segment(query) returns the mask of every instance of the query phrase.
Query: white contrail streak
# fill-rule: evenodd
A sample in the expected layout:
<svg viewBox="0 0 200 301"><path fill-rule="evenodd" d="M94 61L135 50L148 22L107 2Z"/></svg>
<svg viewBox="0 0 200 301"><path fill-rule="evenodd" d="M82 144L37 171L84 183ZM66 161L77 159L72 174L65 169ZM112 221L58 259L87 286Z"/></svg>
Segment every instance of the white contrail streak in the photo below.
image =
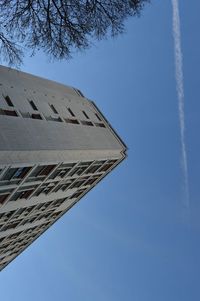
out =
<svg viewBox="0 0 200 301"><path fill-rule="evenodd" d="M179 116L180 130L181 140L182 162L182 167L183 173L184 187L185 197L184 204L188 209L189 207L189 190L188 171L187 156L185 138L185 127L184 104L184 97L183 74L182 52L181 47L181 39L180 24L179 7L178 0L171 0L172 2L173 16L173 28L174 46L175 58L176 78L176 82L178 98L178 108Z"/></svg>

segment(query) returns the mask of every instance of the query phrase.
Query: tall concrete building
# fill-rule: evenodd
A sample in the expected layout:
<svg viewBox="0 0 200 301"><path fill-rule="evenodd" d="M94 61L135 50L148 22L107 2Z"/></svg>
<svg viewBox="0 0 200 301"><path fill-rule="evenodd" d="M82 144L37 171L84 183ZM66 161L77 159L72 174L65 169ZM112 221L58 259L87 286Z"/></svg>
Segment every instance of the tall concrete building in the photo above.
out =
<svg viewBox="0 0 200 301"><path fill-rule="evenodd" d="M126 147L122 141L94 103L88 99L77 89L44 79L22 72L4 67L0 67L0 271L74 205L93 187L126 157Z"/></svg>

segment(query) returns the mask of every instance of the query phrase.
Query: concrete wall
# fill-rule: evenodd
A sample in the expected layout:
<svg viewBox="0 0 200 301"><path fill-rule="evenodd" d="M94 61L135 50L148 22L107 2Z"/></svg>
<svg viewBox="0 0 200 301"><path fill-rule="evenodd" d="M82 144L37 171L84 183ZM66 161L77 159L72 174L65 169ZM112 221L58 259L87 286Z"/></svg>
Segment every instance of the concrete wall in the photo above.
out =
<svg viewBox="0 0 200 301"><path fill-rule="evenodd" d="M103 121L106 126L105 128L93 126L88 126L80 124L69 124L64 122L48 121L44 118L50 116L63 118L69 118L88 121L88 119L84 116L83 111L85 111L89 118L94 124L100 122L96 116L97 112L91 102L85 98L78 95L74 89L57 83L18 71L4 67L0 67L0 108L10 110L17 110L19 117L8 116L0 115L0 151L24 151L55 150L59 151L68 150L116 150L119 154L123 150L123 146L113 134L105 120ZM22 117L20 113L40 113L44 120L31 119ZM14 107L9 107L4 98L7 94L12 101ZM34 111L29 103L30 100L33 100L39 111ZM58 112L58 114L53 113L50 107L52 103ZM69 106L76 117L72 117L67 109Z"/></svg>

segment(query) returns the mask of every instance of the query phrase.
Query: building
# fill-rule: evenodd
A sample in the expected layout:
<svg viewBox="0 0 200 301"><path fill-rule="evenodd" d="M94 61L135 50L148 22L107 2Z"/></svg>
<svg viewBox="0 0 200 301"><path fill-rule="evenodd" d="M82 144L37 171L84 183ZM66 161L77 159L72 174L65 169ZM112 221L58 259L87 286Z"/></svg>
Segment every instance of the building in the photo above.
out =
<svg viewBox="0 0 200 301"><path fill-rule="evenodd" d="M77 89L44 79L19 71L4 67L0 67L0 270L1 270L74 205L93 187L126 157L126 147L114 130L93 102L84 97L82 93Z"/></svg>

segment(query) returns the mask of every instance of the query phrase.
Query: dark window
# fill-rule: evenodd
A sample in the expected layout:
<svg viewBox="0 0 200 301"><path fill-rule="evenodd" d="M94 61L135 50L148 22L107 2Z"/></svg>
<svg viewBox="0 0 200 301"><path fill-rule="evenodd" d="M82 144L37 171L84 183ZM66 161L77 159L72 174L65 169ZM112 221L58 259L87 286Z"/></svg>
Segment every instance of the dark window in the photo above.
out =
<svg viewBox="0 0 200 301"><path fill-rule="evenodd" d="M99 121L102 121L98 114L96 112L95 114L96 116Z"/></svg>
<svg viewBox="0 0 200 301"><path fill-rule="evenodd" d="M11 211L5 214L6 218L8 219L14 214L15 210L14 210L12 211Z"/></svg>
<svg viewBox="0 0 200 301"><path fill-rule="evenodd" d="M64 122L74 124L79 124L79 121L75 119L70 119L68 118L64 120L66 121Z"/></svg>
<svg viewBox="0 0 200 301"><path fill-rule="evenodd" d="M81 121L81 124L88 126L93 126L93 123L90 121L83 121L85 120Z"/></svg>
<svg viewBox="0 0 200 301"><path fill-rule="evenodd" d="M75 193L70 197L72 198L78 198L83 192L83 190L79 191Z"/></svg>
<svg viewBox="0 0 200 301"><path fill-rule="evenodd" d="M45 166L39 173L39 175L47 175L53 170L56 165L47 165L49 166Z"/></svg>
<svg viewBox="0 0 200 301"><path fill-rule="evenodd" d="M57 174L58 176L62 178L67 174L69 170L67 169L63 170L58 170L59 174Z"/></svg>
<svg viewBox="0 0 200 301"><path fill-rule="evenodd" d="M88 167L94 162L92 161L88 161L84 162L80 162L79 165L80 166L84 166Z"/></svg>
<svg viewBox="0 0 200 301"><path fill-rule="evenodd" d="M52 191L55 192L59 191L62 187L62 185L60 184Z"/></svg>
<svg viewBox="0 0 200 301"><path fill-rule="evenodd" d="M23 168L18 168L14 174L12 178L20 178L21 179L25 177L25 176L31 168L32 167L21 167Z"/></svg>
<svg viewBox="0 0 200 301"><path fill-rule="evenodd" d="M105 128L106 126L102 123L95 123L95 126Z"/></svg>
<svg viewBox="0 0 200 301"><path fill-rule="evenodd" d="M88 185L92 185L97 179L98 178L93 178L89 179L85 184L84 182L84 186Z"/></svg>
<svg viewBox="0 0 200 301"><path fill-rule="evenodd" d="M76 175L80 175L78 174L80 167L76 166L78 167L76 167L73 169L72 170L69 174L68 176L72 176L76 174ZM80 174L81 174L81 173L80 172Z"/></svg>
<svg viewBox="0 0 200 301"><path fill-rule="evenodd" d="M32 100L28 102L30 103L30 104L33 109L34 110L38 110L38 109L33 101Z"/></svg>
<svg viewBox="0 0 200 301"><path fill-rule="evenodd" d="M45 116L45 118L47 121L51 121L62 122L62 119L59 117Z"/></svg>
<svg viewBox="0 0 200 301"><path fill-rule="evenodd" d="M63 164L59 167L51 174L50 178L53 179L57 177L58 176L62 178L70 171L75 164L73 163L70 164L70 163L66 164Z"/></svg>
<svg viewBox="0 0 200 301"><path fill-rule="evenodd" d="M41 121L42 118L40 114L36 114L35 113L31 114L32 119L40 119Z"/></svg>
<svg viewBox="0 0 200 301"><path fill-rule="evenodd" d="M70 108L67 108L68 111L72 117L75 117L75 115Z"/></svg>
<svg viewBox="0 0 200 301"><path fill-rule="evenodd" d="M7 170L2 179L3 180L10 180L16 172L17 172L18 168L11 168Z"/></svg>
<svg viewBox="0 0 200 301"><path fill-rule="evenodd" d="M8 105L9 106L14 107L14 106L9 96L7 95L8 96L4 96L4 98L6 102Z"/></svg>
<svg viewBox="0 0 200 301"><path fill-rule="evenodd" d="M5 115L12 116L18 116L16 112L14 111L8 110L4 110Z"/></svg>
<svg viewBox="0 0 200 301"><path fill-rule="evenodd" d="M61 212L57 212L59 213L55 213L50 217L53 219L59 218L57 217L59 216Z"/></svg>
<svg viewBox="0 0 200 301"><path fill-rule="evenodd" d="M33 188L32 190L30 190L22 191L19 198L22 199L23 198L27 199L32 193L34 190Z"/></svg>
<svg viewBox="0 0 200 301"><path fill-rule="evenodd" d="M47 165L45 166L39 166L33 170L32 174L31 172L30 178L34 178L35 177L48 175L51 171L56 165Z"/></svg>
<svg viewBox="0 0 200 301"><path fill-rule="evenodd" d="M89 117L85 111L82 111L83 115L88 119L89 119Z"/></svg>
<svg viewBox="0 0 200 301"><path fill-rule="evenodd" d="M4 230L14 229L16 226L17 228L17 226L21 221L20 219L20 221L10 224L7 225L1 230L6 231Z"/></svg>
<svg viewBox="0 0 200 301"><path fill-rule="evenodd" d="M9 192L9 194L13 192L14 188L7 188L2 190L1 189L0 194L8 194Z"/></svg>
<svg viewBox="0 0 200 301"><path fill-rule="evenodd" d="M14 216L14 219L19 217L21 214L21 213L25 211L25 208L21 208L19 209L18 209Z"/></svg>
<svg viewBox="0 0 200 301"><path fill-rule="evenodd" d="M108 164L104 165L103 167L101 167L99 171L102 172L104 172L111 168L113 164Z"/></svg>
<svg viewBox="0 0 200 301"><path fill-rule="evenodd" d="M20 198L22 192L18 191L20 192L13 193L15 194L10 198L10 201L15 201Z"/></svg>
<svg viewBox="0 0 200 301"><path fill-rule="evenodd" d="M60 176L60 170L56 170L51 174L50 179L53 179L57 177L58 176Z"/></svg>
<svg viewBox="0 0 200 301"><path fill-rule="evenodd" d="M10 194L2 194L4 195L0 195L0 204L4 204L4 203L9 195Z"/></svg>
<svg viewBox="0 0 200 301"><path fill-rule="evenodd" d="M89 167L86 172L86 174L91 173L95 173L95 171L101 166L99 165L94 165L90 167Z"/></svg>
<svg viewBox="0 0 200 301"><path fill-rule="evenodd" d="M76 174L77 175L81 175L86 169L87 168L91 165L92 162L83 162L81 163L73 169L71 171L69 174L69 176L72 176Z"/></svg>
<svg viewBox="0 0 200 301"><path fill-rule="evenodd" d="M55 208L59 207L62 203L64 203L66 199L64 198L60 199L59 199L53 202L53 207Z"/></svg>
<svg viewBox="0 0 200 301"><path fill-rule="evenodd" d="M88 179L84 178L81 178L83 179L79 179L74 182L70 188L72 189L73 188L77 188L81 187L86 180ZM84 185L85 187L85 184Z"/></svg>
<svg viewBox="0 0 200 301"><path fill-rule="evenodd" d="M69 186L73 183L73 180L68 180L67 182L63 184L59 184L55 189L53 192L57 192L58 190L62 190L63 191L67 190Z"/></svg>
<svg viewBox="0 0 200 301"><path fill-rule="evenodd" d="M0 109L0 115L4 115L13 116L17 117L18 116L16 112L12 110L8 110Z"/></svg>
<svg viewBox="0 0 200 301"><path fill-rule="evenodd" d="M50 106L52 110L55 114L59 114L58 113L56 109L53 104L50 104Z"/></svg>
<svg viewBox="0 0 200 301"><path fill-rule="evenodd" d="M54 188L57 183L56 181L56 183L44 184L38 188L34 195L34 196L38 196L40 193L44 193L47 194Z"/></svg>

